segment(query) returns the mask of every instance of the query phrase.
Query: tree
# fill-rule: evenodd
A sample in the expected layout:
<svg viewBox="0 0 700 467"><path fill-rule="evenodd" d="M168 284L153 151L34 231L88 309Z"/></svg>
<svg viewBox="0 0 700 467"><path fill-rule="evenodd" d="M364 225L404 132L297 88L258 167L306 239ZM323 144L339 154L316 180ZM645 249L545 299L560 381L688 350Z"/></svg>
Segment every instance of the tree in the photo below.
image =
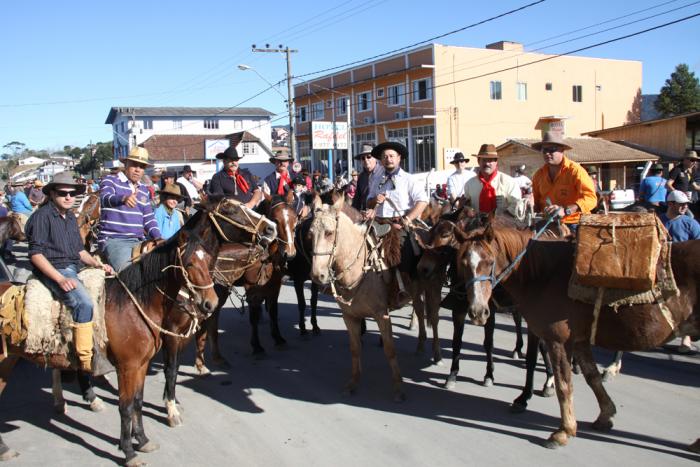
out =
<svg viewBox="0 0 700 467"><path fill-rule="evenodd" d="M13 156L16 157L24 149L26 145L23 143L17 141L13 141L4 145L3 148L11 150L13 152Z"/></svg>
<svg viewBox="0 0 700 467"><path fill-rule="evenodd" d="M690 70L687 64L681 62L676 68L669 79L666 80L665 85L661 88L659 96L655 103L655 107L662 117L666 117L691 112L700 111L700 82Z"/></svg>

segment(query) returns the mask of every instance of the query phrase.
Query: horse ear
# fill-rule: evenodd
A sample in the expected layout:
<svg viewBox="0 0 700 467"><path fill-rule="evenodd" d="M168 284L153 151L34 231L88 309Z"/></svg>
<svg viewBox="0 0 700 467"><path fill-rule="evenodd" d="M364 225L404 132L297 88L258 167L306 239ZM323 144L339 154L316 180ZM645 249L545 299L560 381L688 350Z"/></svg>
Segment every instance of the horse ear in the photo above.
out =
<svg viewBox="0 0 700 467"><path fill-rule="evenodd" d="M292 204L294 200L294 194L293 190L289 190L286 195L286 197L285 199L287 204Z"/></svg>
<svg viewBox="0 0 700 467"><path fill-rule="evenodd" d="M333 202L333 208L337 210L342 210L342 209L344 205L344 195L341 194L343 193L335 193L333 194L337 197L336 198Z"/></svg>
<svg viewBox="0 0 700 467"><path fill-rule="evenodd" d="M462 243L466 241L471 237L470 232L465 232L457 226L453 226L453 233L456 240L460 243Z"/></svg>
<svg viewBox="0 0 700 467"><path fill-rule="evenodd" d="M312 199L312 206L314 211L318 211L322 209L322 202L319 195L315 193Z"/></svg>
<svg viewBox="0 0 700 467"><path fill-rule="evenodd" d="M486 241L490 242L494 240L495 236L493 226L493 221L495 217L495 213L491 212L487 217L485 223L484 236Z"/></svg>

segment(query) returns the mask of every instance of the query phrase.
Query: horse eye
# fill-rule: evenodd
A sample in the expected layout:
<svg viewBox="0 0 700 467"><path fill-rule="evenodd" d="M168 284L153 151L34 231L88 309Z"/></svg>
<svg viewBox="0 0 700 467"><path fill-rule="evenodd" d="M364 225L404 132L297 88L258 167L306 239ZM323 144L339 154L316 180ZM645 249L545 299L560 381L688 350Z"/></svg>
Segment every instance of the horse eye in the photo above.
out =
<svg viewBox="0 0 700 467"><path fill-rule="evenodd" d="M326 232L325 230L325 235L328 239L329 238L333 235L333 231L328 230Z"/></svg>

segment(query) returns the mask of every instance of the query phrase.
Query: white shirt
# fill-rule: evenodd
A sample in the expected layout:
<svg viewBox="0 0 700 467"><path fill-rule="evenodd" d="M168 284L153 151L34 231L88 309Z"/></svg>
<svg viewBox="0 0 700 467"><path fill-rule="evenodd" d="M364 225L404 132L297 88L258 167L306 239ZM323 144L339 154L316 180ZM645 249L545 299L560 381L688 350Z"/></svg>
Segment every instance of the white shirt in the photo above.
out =
<svg viewBox="0 0 700 467"><path fill-rule="evenodd" d="M525 206L522 199L520 188L514 178L506 174L499 171L491 182L496 192L497 202L497 214L507 210L513 216L518 219L523 219L525 214ZM479 213L479 200L483 185L477 176L469 180L465 185L464 190L464 194L471 206Z"/></svg>
<svg viewBox="0 0 700 467"><path fill-rule="evenodd" d="M448 196L453 199L459 198L464 192L464 187L467 181L472 178L476 176L475 172L470 169L465 169L460 172L456 171L448 177L447 182L447 188Z"/></svg>
<svg viewBox="0 0 700 467"><path fill-rule="evenodd" d="M375 211L376 216L380 218L389 218L402 216L411 209L420 201L429 202L428 195L423 186L419 183L415 183L409 173L400 169L389 182L384 173L371 176L368 199L376 198L378 194L382 193L396 205L396 210L388 200L383 203L376 206Z"/></svg>
<svg viewBox="0 0 700 467"><path fill-rule="evenodd" d="M180 176L175 182L180 183L187 189L189 197L193 200L199 200L199 195L196 187L187 179L183 176Z"/></svg>

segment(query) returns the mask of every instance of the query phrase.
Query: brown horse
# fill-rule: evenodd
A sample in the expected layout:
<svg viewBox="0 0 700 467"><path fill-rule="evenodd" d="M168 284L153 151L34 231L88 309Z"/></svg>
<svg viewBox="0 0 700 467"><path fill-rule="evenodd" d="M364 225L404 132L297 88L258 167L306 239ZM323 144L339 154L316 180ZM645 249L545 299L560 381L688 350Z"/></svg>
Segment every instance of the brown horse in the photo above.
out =
<svg viewBox="0 0 700 467"><path fill-rule="evenodd" d="M577 358L588 384L594 392L601 411L592 428L599 430L608 430L612 428L616 408L604 387L592 355L591 346L596 345L607 349L628 351L654 348L681 334L700 336L700 241L673 243L671 247L672 270L681 294L666 300L667 313L662 313L658 304L621 306L616 310L603 306L596 326L595 338L591 339L594 320L593 306L572 300L567 296L568 282L573 270L574 246L572 240L552 240L532 241L532 231L495 227L489 222L485 227L467 233L457 232L462 244L457 259L458 275L465 287L468 298L468 313L475 324L483 325L489 317L488 303L496 278L504 272L503 285L515 299L532 332L544 340L550 353L561 412L561 425L549 438L545 444L548 449L566 445L569 436L575 436L577 427L572 400L571 361L573 355ZM523 250L525 254L519 262L512 263Z"/></svg>
<svg viewBox="0 0 700 467"><path fill-rule="evenodd" d="M76 212L81 240L87 251L89 252L93 251L97 244L97 229L100 217L100 204L99 191L86 195Z"/></svg>
<svg viewBox="0 0 700 467"><path fill-rule="evenodd" d="M157 449L157 445L149 441L144 432L142 423L143 387L148 364L162 342L163 325L173 313L173 305L182 288L200 310L207 313L214 309L218 301L209 272L218 251L222 238L231 241L254 237L267 238L274 233L274 227L255 219L251 228L241 230L242 220L223 203L214 203L209 206L200 206L200 210L175 236L120 273L119 278L107 281L106 286L107 301L105 319L109 341L108 356L117 368L119 388L119 405L121 420L120 448L124 451L128 465L140 465L131 441L134 437L137 442L136 451L147 452ZM67 357L28 355L19 348L11 348L9 357L0 359L0 390L4 388L11 370L19 357L27 358L39 364L64 369L71 365ZM0 441L0 457L11 457L15 453ZM243 218L251 218L247 213Z"/></svg>
<svg viewBox="0 0 700 467"><path fill-rule="evenodd" d="M20 219L15 215L11 213L8 216L0 218L0 246L5 243L6 240L10 239L18 241L26 241L26 237L20 223Z"/></svg>

